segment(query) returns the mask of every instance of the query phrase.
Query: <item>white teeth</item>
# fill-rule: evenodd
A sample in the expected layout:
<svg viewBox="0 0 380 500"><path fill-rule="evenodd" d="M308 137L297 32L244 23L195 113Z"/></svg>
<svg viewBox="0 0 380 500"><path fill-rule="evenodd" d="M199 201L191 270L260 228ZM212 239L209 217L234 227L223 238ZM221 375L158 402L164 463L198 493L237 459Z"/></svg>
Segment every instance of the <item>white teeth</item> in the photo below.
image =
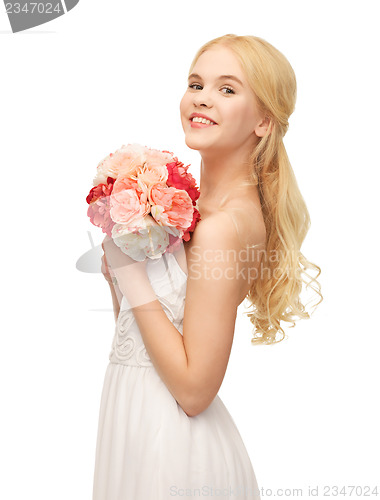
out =
<svg viewBox="0 0 380 500"><path fill-rule="evenodd" d="M207 124L213 124L215 123L211 121L204 118L199 117L196 117L192 118L192 121L195 122Z"/></svg>

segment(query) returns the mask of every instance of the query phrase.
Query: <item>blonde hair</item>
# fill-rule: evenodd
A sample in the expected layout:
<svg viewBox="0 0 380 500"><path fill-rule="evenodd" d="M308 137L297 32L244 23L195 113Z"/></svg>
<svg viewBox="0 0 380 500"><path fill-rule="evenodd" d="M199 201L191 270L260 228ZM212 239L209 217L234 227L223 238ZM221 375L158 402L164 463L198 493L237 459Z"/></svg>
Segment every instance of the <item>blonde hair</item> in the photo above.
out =
<svg viewBox="0 0 380 500"><path fill-rule="evenodd" d="M321 268L308 260L299 250L310 227L310 218L308 210L300 191L283 142L283 138L289 127L288 119L295 109L297 88L295 74L289 62L283 54L268 42L258 37L227 34L204 44L197 52L190 66L189 75L201 54L217 44L225 46L232 50L240 62L261 112L271 120L266 134L261 138L249 157L250 175L249 184L258 186L266 232L265 251L261 253L260 263L261 269L260 276L255 279L246 297L253 308L252 312L246 313L255 328L251 344L276 344L286 337L280 321L291 322L294 328L296 319L307 319L311 317L300 300L303 282L319 295L320 299L314 308L322 301L321 287L317 279L321 273ZM318 272L315 277L310 276L306 271L308 268ZM281 333L281 338L276 340L277 332ZM273 262L272 255L273 251L277 257ZM264 267L269 272L262 273ZM309 282L303 278L309 278Z"/></svg>

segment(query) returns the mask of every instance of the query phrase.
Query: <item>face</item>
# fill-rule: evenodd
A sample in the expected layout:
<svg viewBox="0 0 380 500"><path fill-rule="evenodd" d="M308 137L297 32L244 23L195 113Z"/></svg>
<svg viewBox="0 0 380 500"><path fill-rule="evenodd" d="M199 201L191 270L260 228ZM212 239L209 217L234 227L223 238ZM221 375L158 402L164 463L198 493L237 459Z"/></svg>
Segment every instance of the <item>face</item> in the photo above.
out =
<svg viewBox="0 0 380 500"><path fill-rule="evenodd" d="M264 115L260 113L255 96L249 87L243 70L236 56L229 48L220 46L210 48L199 57L188 80L188 87L180 103L180 111L182 126L185 133L185 141L188 147L206 153L214 150L225 154L229 150L251 151L253 147L265 133L268 125ZM215 124L204 124L191 121L191 115L199 113L212 120Z"/></svg>

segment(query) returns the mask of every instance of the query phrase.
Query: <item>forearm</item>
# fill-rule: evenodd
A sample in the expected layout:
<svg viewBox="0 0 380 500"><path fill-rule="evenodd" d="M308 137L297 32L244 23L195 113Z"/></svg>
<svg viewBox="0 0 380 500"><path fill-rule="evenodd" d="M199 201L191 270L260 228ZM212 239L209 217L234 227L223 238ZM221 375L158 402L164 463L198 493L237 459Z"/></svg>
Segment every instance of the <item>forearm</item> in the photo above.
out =
<svg viewBox="0 0 380 500"><path fill-rule="evenodd" d="M149 356L159 375L173 396L186 413L189 408L192 391L188 367L188 361L182 335L172 323L164 311L155 293L145 272L140 272L133 278L129 272L129 283L139 283L134 288L122 282L122 273L118 276L119 286L129 302Z"/></svg>
<svg viewBox="0 0 380 500"><path fill-rule="evenodd" d="M112 298L113 308L114 313L115 321L116 322L118 318L120 310L120 306L122 298L122 294L117 284L111 283L113 282L108 282L109 284L110 289Z"/></svg>
<svg viewBox="0 0 380 500"><path fill-rule="evenodd" d="M188 367L188 362L182 335L168 318L163 309L160 302L157 299L144 305L137 306L132 309L148 353L158 373L173 396L184 410L188 410L191 391Z"/></svg>

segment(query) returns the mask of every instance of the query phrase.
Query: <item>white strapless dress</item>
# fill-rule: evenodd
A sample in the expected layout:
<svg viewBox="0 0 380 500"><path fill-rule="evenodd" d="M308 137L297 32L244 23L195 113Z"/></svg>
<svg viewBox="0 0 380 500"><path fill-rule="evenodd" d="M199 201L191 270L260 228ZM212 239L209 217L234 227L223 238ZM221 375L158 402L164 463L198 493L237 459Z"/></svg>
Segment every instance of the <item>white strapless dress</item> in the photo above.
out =
<svg viewBox="0 0 380 500"><path fill-rule="evenodd" d="M101 398L96 449L93 489L93 500L167 500L175 498L223 497L253 500L259 500L260 496L253 468L240 434L230 414L218 394L206 410L192 418L186 415L159 376L148 355L132 311L125 297L123 297L107 366ZM180 267L174 255L168 252L159 259L147 261L147 272L153 288L168 317L178 330L182 333L187 276Z"/></svg>

